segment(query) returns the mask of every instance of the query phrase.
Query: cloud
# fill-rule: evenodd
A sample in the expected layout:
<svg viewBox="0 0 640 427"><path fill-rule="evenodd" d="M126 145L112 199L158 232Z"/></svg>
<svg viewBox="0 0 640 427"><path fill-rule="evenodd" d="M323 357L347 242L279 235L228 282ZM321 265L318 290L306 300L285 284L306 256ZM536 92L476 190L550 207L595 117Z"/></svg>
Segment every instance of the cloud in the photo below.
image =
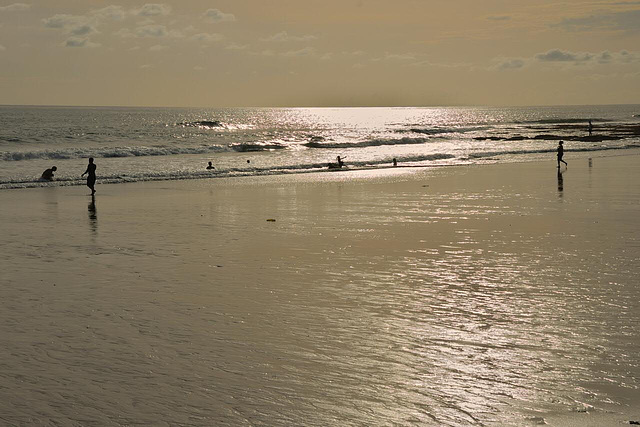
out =
<svg viewBox="0 0 640 427"><path fill-rule="evenodd" d="M560 22L550 26L560 28L569 31L579 31L602 30L625 31L634 32L640 30L640 9L621 12L613 12L615 13L604 12L600 14L577 18L565 18Z"/></svg>
<svg viewBox="0 0 640 427"><path fill-rule="evenodd" d="M510 16L502 15L500 16L489 16L485 19L492 21L501 21L510 20L511 18Z"/></svg>
<svg viewBox="0 0 640 427"><path fill-rule="evenodd" d="M78 48L84 48L82 47L90 48L97 47L100 45L90 41L88 38L74 37L70 37L65 41L64 45L67 47Z"/></svg>
<svg viewBox="0 0 640 427"><path fill-rule="evenodd" d="M92 15L99 19L108 19L118 21L122 20L126 16L126 12L122 6L111 5L106 7L92 11L91 14Z"/></svg>
<svg viewBox="0 0 640 427"><path fill-rule="evenodd" d="M552 49L546 52L539 53L529 58L495 58L497 64L489 69L506 70L512 70L524 68L534 63L543 64L571 64L575 65L584 64L596 65L617 64L628 64L640 62L640 54L623 50L618 52L603 51L598 53L586 52L574 52L557 49Z"/></svg>
<svg viewBox="0 0 640 427"><path fill-rule="evenodd" d="M161 51L166 49L169 47L162 45L154 45L149 48L149 51Z"/></svg>
<svg viewBox="0 0 640 427"><path fill-rule="evenodd" d="M192 35L190 38L191 40L199 42L209 43L221 41L224 37L223 35L215 33L197 33L199 34Z"/></svg>
<svg viewBox="0 0 640 427"><path fill-rule="evenodd" d="M172 9L168 6L163 4L146 4L139 8L132 11L133 14L137 16L143 16L147 17L152 16L168 15Z"/></svg>
<svg viewBox="0 0 640 427"><path fill-rule="evenodd" d="M51 17L43 19L44 27L51 28L64 28L75 25L81 24L84 17L77 16L65 14L57 14Z"/></svg>
<svg viewBox="0 0 640 427"><path fill-rule="evenodd" d="M135 37L140 38L180 38L185 37L183 33L177 30L168 30L166 26L154 24L148 24L146 25L142 25L136 28L132 32L130 29L124 28L116 32L115 34L125 38L131 38Z"/></svg>
<svg viewBox="0 0 640 427"><path fill-rule="evenodd" d="M574 53L557 49L553 49L546 52L535 55L536 59L543 62L584 62L593 59L594 54L588 53Z"/></svg>
<svg viewBox="0 0 640 427"><path fill-rule="evenodd" d="M89 25L81 25L75 27L70 30L70 33L75 36L85 36L90 34L96 32L95 28Z"/></svg>
<svg viewBox="0 0 640 427"><path fill-rule="evenodd" d="M289 57L295 57L310 56L315 55L316 51L315 48L311 47L305 47L305 48L297 50L289 51L281 53L282 56Z"/></svg>
<svg viewBox="0 0 640 427"><path fill-rule="evenodd" d="M4 51L7 49L2 45L0 45L0 51Z"/></svg>
<svg viewBox="0 0 640 427"><path fill-rule="evenodd" d="M317 37L312 35L293 36L288 34L286 31L283 31L268 37L261 39L262 41L269 42L284 42L293 41L297 42L304 41L309 41L317 39Z"/></svg>
<svg viewBox="0 0 640 427"><path fill-rule="evenodd" d="M411 61L416 60L416 57L412 54L407 53L401 54L390 54L388 53L383 57L375 60L380 60L401 61Z"/></svg>
<svg viewBox="0 0 640 427"><path fill-rule="evenodd" d="M523 68L526 64L526 60L519 58L503 58L500 62L495 68L501 70L510 70Z"/></svg>
<svg viewBox="0 0 640 427"><path fill-rule="evenodd" d="M137 37L165 37L169 34L165 26L161 25L144 25L136 29L135 33Z"/></svg>
<svg viewBox="0 0 640 427"><path fill-rule="evenodd" d="M30 4L20 3L16 3L9 5L0 7L0 12L24 11L28 10L32 7L31 6Z"/></svg>
<svg viewBox="0 0 640 427"><path fill-rule="evenodd" d="M217 9L208 9L204 14L205 18L208 20L216 23L221 22L231 22L236 21L235 15L229 13L225 13Z"/></svg>
<svg viewBox="0 0 640 427"><path fill-rule="evenodd" d="M235 43L231 43L224 48L227 50L244 50L248 48L248 45L242 45Z"/></svg>

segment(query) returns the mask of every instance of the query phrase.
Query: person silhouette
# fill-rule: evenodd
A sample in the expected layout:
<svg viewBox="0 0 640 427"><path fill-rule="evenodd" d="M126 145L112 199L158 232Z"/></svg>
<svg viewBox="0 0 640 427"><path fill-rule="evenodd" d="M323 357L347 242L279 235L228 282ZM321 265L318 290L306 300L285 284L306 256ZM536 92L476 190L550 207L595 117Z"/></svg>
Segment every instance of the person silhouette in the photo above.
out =
<svg viewBox="0 0 640 427"><path fill-rule="evenodd" d="M55 166L45 170L42 174L41 179L43 180L52 181L54 177L54 172L57 171L57 167Z"/></svg>
<svg viewBox="0 0 640 427"><path fill-rule="evenodd" d="M561 162L568 166L567 162L563 160L564 150L563 145L563 141L559 141L559 144L557 150L557 160L558 166L556 167L560 168L560 164Z"/></svg>
<svg viewBox="0 0 640 427"><path fill-rule="evenodd" d="M590 120L588 120L588 128L589 136L592 136L592 132L593 128L592 121Z"/></svg>
<svg viewBox="0 0 640 427"><path fill-rule="evenodd" d="M210 162L209 160L208 165L206 168L207 170L211 170L216 168L213 166L211 160Z"/></svg>
<svg viewBox="0 0 640 427"><path fill-rule="evenodd" d="M94 188L96 180L96 166L94 163L94 158L90 158L88 159L89 163L86 170L81 176L83 176L87 173L87 182L86 184L92 191L91 195L94 195L96 192L95 188Z"/></svg>

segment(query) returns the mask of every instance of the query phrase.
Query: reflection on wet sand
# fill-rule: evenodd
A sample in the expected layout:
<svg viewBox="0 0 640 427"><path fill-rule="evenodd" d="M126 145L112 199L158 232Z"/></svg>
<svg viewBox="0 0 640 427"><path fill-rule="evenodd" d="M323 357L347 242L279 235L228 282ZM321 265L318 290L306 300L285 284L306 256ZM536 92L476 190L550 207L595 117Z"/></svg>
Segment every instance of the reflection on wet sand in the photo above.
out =
<svg viewBox="0 0 640 427"><path fill-rule="evenodd" d="M557 181L559 197L562 197L563 193L563 173L558 168L557 177Z"/></svg>
<svg viewBox="0 0 640 427"><path fill-rule="evenodd" d="M97 209L96 204L95 197L96 196L92 195L91 200L88 205L88 210L89 224L93 233L96 234L97 232Z"/></svg>

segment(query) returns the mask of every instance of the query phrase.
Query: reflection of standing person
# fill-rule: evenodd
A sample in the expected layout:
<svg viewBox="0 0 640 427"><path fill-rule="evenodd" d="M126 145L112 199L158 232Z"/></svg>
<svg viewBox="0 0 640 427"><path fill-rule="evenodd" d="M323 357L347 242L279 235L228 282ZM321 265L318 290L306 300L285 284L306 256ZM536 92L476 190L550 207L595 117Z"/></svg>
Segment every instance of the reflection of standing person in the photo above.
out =
<svg viewBox="0 0 640 427"><path fill-rule="evenodd" d="M561 171L559 170L558 169L557 175L558 191L560 195L562 195L563 189L563 175Z"/></svg>
<svg viewBox="0 0 640 427"><path fill-rule="evenodd" d="M561 162L568 166L567 161L566 163L563 159L564 151L563 145L563 141L559 141L559 144L557 150L557 158L558 166L556 167L560 168L560 164Z"/></svg>
<svg viewBox="0 0 640 427"><path fill-rule="evenodd" d="M592 136L592 132L593 128L592 121L590 120L587 122L589 123L588 128L589 136Z"/></svg>
<svg viewBox="0 0 640 427"><path fill-rule="evenodd" d="M87 169L82 175L88 174L87 177L87 184L86 184L92 191L92 196L96 192L95 188L94 188L96 180L96 166L93 162L94 160L93 158L89 158L89 163L87 167Z"/></svg>
<svg viewBox="0 0 640 427"><path fill-rule="evenodd" d="M95 197L93 194L90 203L89 201L88 208L88 214L89 218L90 226L94 234L97 232L97 209L96 204Z"/></svg>

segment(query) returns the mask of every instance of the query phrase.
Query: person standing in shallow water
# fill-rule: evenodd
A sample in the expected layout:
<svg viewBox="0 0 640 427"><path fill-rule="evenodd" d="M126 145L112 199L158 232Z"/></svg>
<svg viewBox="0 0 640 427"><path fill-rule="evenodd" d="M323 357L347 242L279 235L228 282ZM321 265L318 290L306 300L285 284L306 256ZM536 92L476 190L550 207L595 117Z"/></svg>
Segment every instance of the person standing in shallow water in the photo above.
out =
<svg viewBox="0 0 640 427"><path fill-rule="evenodd" d="M567 161L566 163L563 159L564 151L563 145L563 141L559 141L559 144L557 150L557 158L558 166L556 167L560 168L560 164L561 162L568 166Z"/></svg>
<svg viewBox="0 0 640 427"><path fill-rule="evenodd" d="M93 196L96 192L95 188L94 188L96 180L96 165L92 162L94 162L94 158L89 158L89 163L87 167L87 170L80 176L85 176L83 175L87 174L87 183L86 185L92 190L92 194Z"/></svg>

